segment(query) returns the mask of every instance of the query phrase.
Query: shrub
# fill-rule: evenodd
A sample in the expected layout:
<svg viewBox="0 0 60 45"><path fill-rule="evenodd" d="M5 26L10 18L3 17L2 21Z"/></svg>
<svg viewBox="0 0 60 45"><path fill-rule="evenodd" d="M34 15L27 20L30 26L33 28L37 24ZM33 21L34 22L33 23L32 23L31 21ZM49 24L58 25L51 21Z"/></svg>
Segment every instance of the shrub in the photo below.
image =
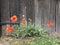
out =
<svg viewBox="0 0 60 45"><path fill-rule="evenodd" d="M46 32L48 31L44 30L41 26L33 26L35 25L30 22L28 24L29 25L22 25L24 24L17 25L13 25L15 26L14 29L14 33L13 31L12 35L17 38L22 37L22 38L25 37L30 37L39 36L37 37L47 36Z"/></svg>

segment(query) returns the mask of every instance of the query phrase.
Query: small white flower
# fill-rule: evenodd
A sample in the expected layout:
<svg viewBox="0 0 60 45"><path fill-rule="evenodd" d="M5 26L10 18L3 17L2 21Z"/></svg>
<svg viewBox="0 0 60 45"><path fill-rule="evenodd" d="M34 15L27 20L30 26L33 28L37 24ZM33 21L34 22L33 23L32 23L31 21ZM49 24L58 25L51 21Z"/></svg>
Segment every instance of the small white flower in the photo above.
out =
<svg viewBox="0 0 60 45"><path fill-rule="evenodd" d="M25 16L24 14L23 17Z"/></svg>

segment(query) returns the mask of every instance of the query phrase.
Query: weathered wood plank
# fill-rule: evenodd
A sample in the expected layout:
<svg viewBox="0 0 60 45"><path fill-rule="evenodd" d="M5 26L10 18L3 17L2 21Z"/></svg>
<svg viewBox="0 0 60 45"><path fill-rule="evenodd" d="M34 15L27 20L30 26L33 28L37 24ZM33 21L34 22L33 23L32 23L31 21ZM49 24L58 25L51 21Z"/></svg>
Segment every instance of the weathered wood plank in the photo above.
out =
<svg viewBox="0 0 60 45"><path fill-rule="evenodd" d="M1 21L1 3L2 5L1 0L0 1L0 23Z"/></svg>
<svg viewBox="0 0 60 45"><path fill-rule="evenodd" d="M9 12L9 1L7 0L1 0L2 4L1 2L1 21L4 22L10 22L10 18L9 20L10 17ZM5 35L6 34L6 30L5 29L6 25L4 26L3 24L2 29L2 35Z"/></svg>
<svg viewBox="0 0 60 45"><path fill-rule="evenodd" d="M56 6L56 31L60 33L60 1L57 1Z"/></svg>
<svg viewBox="0 0 60 45"><path fill-rule="evenodd" d="M49 21L50 9L50 0L35 0L35 20L36 26L37 24L42 25L43 28L47 29L48 28L47 25Z"/></svg>
<svg viewBox="0 0 60 45"><path fill-rule="evenodd" d="M42 25L43 28L48 30L48 25L47 24L51 21L54 23L54 26L51 28L51 30L50 30L51 32L55 32L56 29L58 31L60 28L59 28L59 23L60 23L60 21L59 20L60 18L59 18L59 14L57 14L56 10L57 11L57 9L56 8L57 8L55 0L2 0L1 12L3 13L1 14L2 18L1 18L2 22L10 22L10 18L12 15L17 15L18 18L20 18L18 20L19 23L22 18L22 15L25 15L25 17L27 19L27 21L30 21L28 19L31 18L33 23L35 23L35 25ZM4 26L2 28L3 28ZM55 7L56 6L56 7ZM57 15L58 15L58 16ZM4 29L3 29L4 30ZM2 32L3 33L3 32ZM4 34L5 34L5 33Z"/></svg>
<svg viewBox="0 0 60 45"><path fill-rule="evenodd" d="M56 20L55 13L55 2L57 1L53 0L50 0L50 13L49 18L49 22L52 21L54 25L51 29L51 32L55 32L55 27L56 29L55 24L55 18Z"/></svg>
<svg viewBox="0 0 60 45"><path fill-rule="evenodd" d="M31 18L33 23L34 21L34 14L35 16L34 9L34 0L26 0L26 8L27 6L26 12L27 20L28 22L30 17Z"/></svg>

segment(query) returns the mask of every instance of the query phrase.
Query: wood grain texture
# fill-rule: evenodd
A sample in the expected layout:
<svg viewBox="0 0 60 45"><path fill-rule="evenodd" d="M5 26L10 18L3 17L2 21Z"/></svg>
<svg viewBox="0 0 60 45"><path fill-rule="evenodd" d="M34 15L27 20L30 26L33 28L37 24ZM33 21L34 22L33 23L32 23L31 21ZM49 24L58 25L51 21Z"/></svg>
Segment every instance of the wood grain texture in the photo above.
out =
<svg viewBox="0 0 60 45"><path fill-rule="evenodd" d="M29 18L31 18L32 19L32 23L34 23L35 25L42 25L43 28L45 29L48 30L49 28L48 28L48 25L51 20L54 23L54 26L50 29L50 32L55 32L56 30L59 31L60 30L60 28L59 28L60 25L59 25L60 21L59 22L60 18L59 17L60 10L58 14L58 7L60 9L58 5L60 4L60 1L59 4L57 4L58 3L58 0L56 1L55 0L2 0L1 2L3 3L1 4L2 6L1 6L1 20L2 22L10 22L10 18L12 15L16 15L18 17L18 22L20 22L22 18L22 15L25 15L26 20L29 22ZM2 30L3 32L2 33L4 33L5 30L3 29L4 28L4 25L2 26ZM57 3L56 3L57 2Z"/></svg>

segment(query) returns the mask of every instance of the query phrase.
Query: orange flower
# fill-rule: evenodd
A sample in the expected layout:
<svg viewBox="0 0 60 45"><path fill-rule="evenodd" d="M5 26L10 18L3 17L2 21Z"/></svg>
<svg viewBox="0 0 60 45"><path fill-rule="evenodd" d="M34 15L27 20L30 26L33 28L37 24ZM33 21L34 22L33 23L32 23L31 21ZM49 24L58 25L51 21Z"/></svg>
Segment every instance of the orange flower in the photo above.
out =
<svg viewBox="0 0 60 45"><path fill-rule="evenodd" d="M18 19L17 19L16 15L15 15L11 17L11 21L14 23L17 22Z"/></svg>
<svg viewBox="0 0 60 45"><path fill-rule="evenodd" d="M26 25L27 23L27 21L23 18L21 22L22 22L22 24Z"/></svg>
<svg viewBox="0 0 60 45"><path fill-rule="evenodd" d="M5 29L12 33L13 31L14 33L14 29L10 26L9 26Z"/></svg>
<svg viewBox="0 0 60 45"><path fill-rule="evenodd" d="M48 27L53 27L53 22L49 22Z"/></svg>

